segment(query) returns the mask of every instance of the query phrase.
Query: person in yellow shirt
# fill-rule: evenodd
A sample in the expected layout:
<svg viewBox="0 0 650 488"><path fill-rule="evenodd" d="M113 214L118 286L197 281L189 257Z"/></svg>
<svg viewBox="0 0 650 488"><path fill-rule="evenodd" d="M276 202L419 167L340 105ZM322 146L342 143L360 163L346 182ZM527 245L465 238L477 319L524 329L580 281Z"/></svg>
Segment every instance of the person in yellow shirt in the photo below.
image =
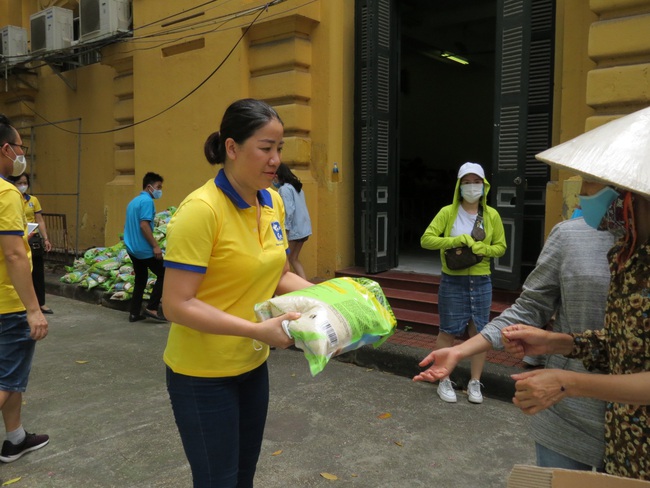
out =
<svg viewBox="0 0 650 488"><path fill-rule="evenodd" d="M253 306L280 294L308 287L311 283L290 272L286 251L288 245L284 227L284 209L280 195L267 189L272 183L279 165L283 139L283 125L276 111L263 101L244 99L232 103L225 112L219 131L209 136L203 149L209 164L224 164L217 176L186 197L168 224L163 305L167 318L172 322L164 355L167 371L167 385L176 422L191 469L195 487L252 487L263 436L269 400L269 382L266 362L270 345L285 348L293 343L282 328L282 320L296 320L300 314L290 313L257 324Z"/></svg>
<svg viewBox="0 0 650 488"><path fill-rule="evenodd" d="M11 177L8 179L14 183L23 196L23 203L25 213L28 223L37 223L38 227L33 233L28 236L28 240L32 253L32 279L37 296L42 312L48 314L54 313L45 303L44 252L51 252L52 246L48 238L47 229L42 213L42 208L38 198L27 193L27 191L31 185L30 178L26 172L16 177Z"/></svg>
<svg viewBox="0 0 650 488"><path fill-rule="evenodd" d="M48 332L48 324L40 308L32 282L31 274L30 251L26 236L27 224L20 192L7 178L12 175L18 175L25 171L25 147L19 134L6 116L0 114L0 358L0 406L7 434L0 453L0 461L7 463L14 461L27 453L44 447L49 441L49 436L27 433L23 428L21 418L22 394L26 389L36 342L46 337Z"/></svg>

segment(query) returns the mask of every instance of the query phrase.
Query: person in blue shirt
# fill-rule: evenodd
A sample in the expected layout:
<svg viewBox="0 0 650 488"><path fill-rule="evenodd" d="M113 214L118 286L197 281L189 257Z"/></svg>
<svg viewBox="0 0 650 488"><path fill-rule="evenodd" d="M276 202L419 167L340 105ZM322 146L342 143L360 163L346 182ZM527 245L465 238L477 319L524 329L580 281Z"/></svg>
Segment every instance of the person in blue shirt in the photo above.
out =
<svg viewBox="0 0 650 488"><path fill-rule="evenodd" d="M304 279L308 279L299 258L299 256L303 245L312 233L311 222L305 199L305 195L302 189L303 184L300 180L285 163L281 163L277 170L276 176L278 191L282 198L285 208L285 228L288 235L289 247L288 259L291 266L298 275Z"/></svg>
<svg viewBox="0 0 650 488"><path fill-rule="evenodd" d="M159 310L162 293L164 276L163 253L153 235L154 222L156 211L154 201L162 196L163 178L158 174L149 172L144 175L142 186L143 191L128 204L126 212L126 219L124 231L124 242L133 265L135 276L135 280L130 309L129 321L134 322L148 318L160 321L167 321ZM143 295L147 283L149 269L157 276L156 281L146 308L142 308Z"/></svg>

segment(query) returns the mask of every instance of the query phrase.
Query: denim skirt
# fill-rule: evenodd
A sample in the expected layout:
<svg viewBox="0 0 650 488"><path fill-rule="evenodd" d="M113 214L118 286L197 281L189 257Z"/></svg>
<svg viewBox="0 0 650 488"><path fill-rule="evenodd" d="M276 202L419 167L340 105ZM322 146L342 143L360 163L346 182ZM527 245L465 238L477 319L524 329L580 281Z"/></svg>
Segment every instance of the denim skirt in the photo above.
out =
<svg viewBox="0 0 650 488"><path fill-rule="evenodd" d="M475 325L478 332L489 322L490 309L492 298L492 287L490 275L470 276L458 276L442 273L438 296L438 305L441 331L454 336L462 336L465 332L470 319Z"/></svg>

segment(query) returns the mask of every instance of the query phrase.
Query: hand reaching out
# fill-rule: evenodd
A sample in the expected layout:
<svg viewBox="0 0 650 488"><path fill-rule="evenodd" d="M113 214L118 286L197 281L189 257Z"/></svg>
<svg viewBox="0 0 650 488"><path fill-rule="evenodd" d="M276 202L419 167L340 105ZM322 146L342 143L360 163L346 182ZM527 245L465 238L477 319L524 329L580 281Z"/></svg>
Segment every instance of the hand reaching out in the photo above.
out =
<svg viewBox="0 0 650 488"><path fill-rule="evenodd" d="M415 376L412 381L423 381L434 382L449 375L457 365L460 359L459 355L452 347L435 350L433 351L419 363L419 367L425 367L431 365L428 369Z"/></svg>

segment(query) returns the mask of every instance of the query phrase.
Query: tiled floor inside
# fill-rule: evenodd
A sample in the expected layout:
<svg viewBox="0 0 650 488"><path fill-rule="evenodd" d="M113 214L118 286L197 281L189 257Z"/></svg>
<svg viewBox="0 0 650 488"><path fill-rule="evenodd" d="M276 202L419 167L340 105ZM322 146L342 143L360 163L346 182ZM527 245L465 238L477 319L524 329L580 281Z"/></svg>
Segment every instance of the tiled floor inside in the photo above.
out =
<svg viewBox="0 0 650 488"><path fill-rule="evenodd" d="M420 248L412 248L400 253L399 258L398 267L394 269L397 271L410 272L415 272L423 274L441 275L441 264L439 251L431 251Z"/></svg>
<svg viewBox="0 0 650 488"><path fill-rule="evenodd" d="M440 255L438 251L430 251L419 248L400 253L399 260L399 265L396 269L397 271L412 272L427 274L440 275L441 271ZM435 347L436 335L400 330L398 330L388 341L392 343L406 345L431 350ZM497 351L493 350L488 352L487 357L487 361L508 366L523 368L526 366L519 358L516 358L503 351ZM457 339L457 343L462 342Z"/></svg>

